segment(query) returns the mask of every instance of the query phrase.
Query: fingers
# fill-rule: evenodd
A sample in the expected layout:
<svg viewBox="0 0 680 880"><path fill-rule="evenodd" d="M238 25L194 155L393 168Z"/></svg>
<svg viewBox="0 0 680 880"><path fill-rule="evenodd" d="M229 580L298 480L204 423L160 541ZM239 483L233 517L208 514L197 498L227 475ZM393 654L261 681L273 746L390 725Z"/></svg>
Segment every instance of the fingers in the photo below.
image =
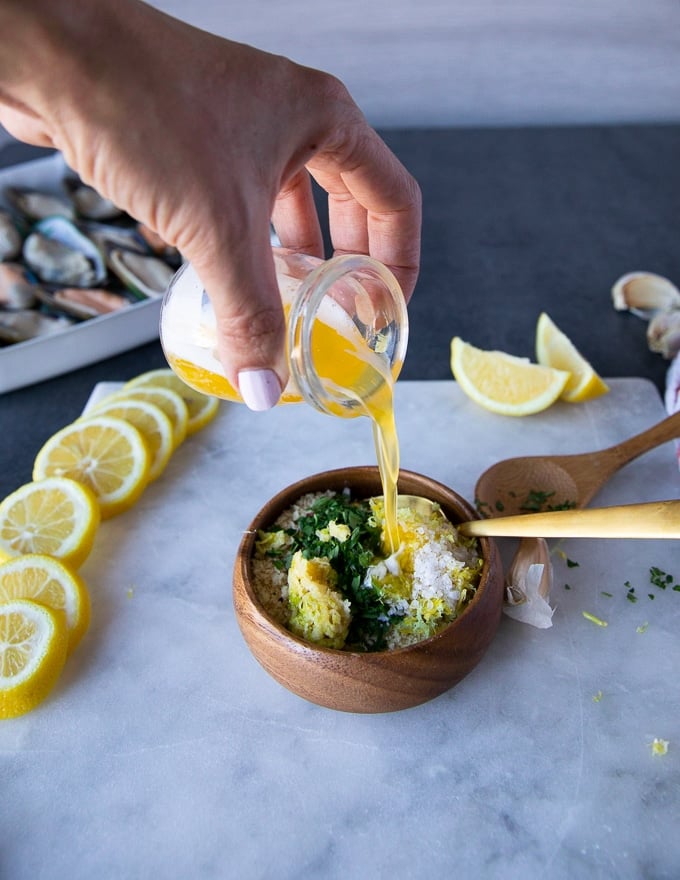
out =
<svg viewBox="0 0 680 880"><path fill-rule="evenodd" d="M285 186L279 193L275 202L272 218L273 224L282 246L301 253L323 258L323 243L320 225L313 196L310 176L304 167Z"/></svg>
<svg viewBox="0 0 680 880"><path fill-rule="evenodd" d="M281 299L276 279L270 243L267 234L254 236L238 250L230 249L230 253L216 256L215 251L194 255L187 253L212 302L216 317L218 340L218 352L227 377L249 408L258 411L267 410L276 404L288 380L288 368L285 353L285 322Z"/></svg>
<svg viewBox="0 0 680 880"><path fill-rule="evenodd" d="M44 147L53 147L54 143L50 134L42 119L28 109L21 108L5 102L5 97L0 92L0 124L14 137L23 142Z"/></svg>
<svg viewBox="0 0 680 880"><path fill-rule="evenodd" d="M333 150L320 153L308 165L313 176L329 195L329 219L331 236L336 253L366 253L388 266L398 279L407 301L415 288L420 262L420 240L422 211L420 190L416 182L373 130L365 126L349 136L353 140Z"/></svg>

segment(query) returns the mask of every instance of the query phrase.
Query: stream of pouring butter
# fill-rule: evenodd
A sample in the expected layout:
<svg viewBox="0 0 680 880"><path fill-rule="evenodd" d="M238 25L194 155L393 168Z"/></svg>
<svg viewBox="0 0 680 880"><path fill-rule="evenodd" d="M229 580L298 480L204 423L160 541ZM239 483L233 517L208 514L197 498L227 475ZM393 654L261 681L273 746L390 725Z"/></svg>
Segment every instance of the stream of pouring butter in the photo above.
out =
<svg viewBox="0 0 680 880"><path fill-rule="evenodd" d="M366 341L344 312L344 321L338 321L337 308L332 324L320 318L314 324L311 339L311 357L321 386L324 390L324 407L329 414L343 418L352 418L362 413L371 420L376 454L384 496L385 540L390 555L400 547L397 520L397 483L400 459L393 404L394 381L388 360L385 356L367 348ZM197 325L188 333L189 321L176 319L166 324L163 336L164 353L171 367L184 382L201 392L231 401L241 401L240 395L222 374L216 347L216 329L212 326ZM303 398L298 389L289 383L281 398L282 403L302 402ZM346 406L351 400L357 402L355 407Z"/></svg>

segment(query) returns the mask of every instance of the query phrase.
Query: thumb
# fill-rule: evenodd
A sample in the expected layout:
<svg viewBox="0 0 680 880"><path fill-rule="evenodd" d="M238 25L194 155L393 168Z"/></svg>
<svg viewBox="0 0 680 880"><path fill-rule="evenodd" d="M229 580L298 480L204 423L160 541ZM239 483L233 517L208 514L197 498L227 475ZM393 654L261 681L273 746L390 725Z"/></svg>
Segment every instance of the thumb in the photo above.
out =
<svg viewBox="0 0 680 880"><path fill-rule="evenodd" d="M277 404L289 374L285 351L285 318L275 272L271 248L268 241L266 247L258 251L252 247L235 258L218 261L192 261L210 299L216 316L217 340L218 353L227 378L250 409L263 412Z"/></svg>

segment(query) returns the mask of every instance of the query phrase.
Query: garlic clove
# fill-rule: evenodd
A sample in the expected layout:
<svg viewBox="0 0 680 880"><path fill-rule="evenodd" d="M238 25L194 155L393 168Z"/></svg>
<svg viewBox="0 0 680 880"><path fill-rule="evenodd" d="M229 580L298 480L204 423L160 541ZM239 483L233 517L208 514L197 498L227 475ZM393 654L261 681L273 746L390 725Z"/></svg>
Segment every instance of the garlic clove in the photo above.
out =
<svg viewBox="0 0 680 880"><path fill-rule="evenodd" d="M680 350L680 309L675 311L661 312L654 316L647 327L647 340L649 348L652 352L660 353L665 358L671 360Z"/></svg>
<svg viewBox="0 0 680 880"><path fill-rule="evenodd" d="M542 538L522 538L506 577L506 599L503 609L507 616L542 629L552 626L553 609L548 602L553 580L553 569L547 542Z"/></svg>
<svg viewBox="0 0 680 880"><path fill-rule="evenodd" d="M639 271L625 274L614 284L611 291L614 308L618 310L629 310L648 321L656 312L680 309L680 291L669 279L653 273Z"/></svg>

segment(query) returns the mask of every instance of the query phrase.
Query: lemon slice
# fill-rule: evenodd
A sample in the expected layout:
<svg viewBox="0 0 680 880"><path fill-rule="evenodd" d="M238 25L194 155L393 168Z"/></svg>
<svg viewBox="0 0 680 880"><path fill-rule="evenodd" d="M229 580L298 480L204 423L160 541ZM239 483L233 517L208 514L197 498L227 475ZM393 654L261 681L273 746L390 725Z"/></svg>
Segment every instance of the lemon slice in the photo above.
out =
<svg viewBox="0 0 680 880"><path fill-rule="evenodd" d="M173 430L173 447L176 448L183 442L187 435L188 417L188 407L180 395L168 388L150 387L128 388L124 387L120 390L103 399L92 412L97 414L102 407L124 400L140 400L157 406L170 420Z"/></svg>
<svg viewBox="0 0 680 880"><path fill-rule="evenodd" d="M497 351L483 351L454 336L451 345L451 369L462 390L477 403L488 410L505 415L522 416L536 413L545 409L559 398L570 376L568 372L531 363L527 360Z"/></svg>
<svg viewBox="0 0 680 880"><path fill-rule="evenodd" d="M82 578L72 572L62 563L52 557L38 554L30 554L17 557L0 565L0 603L18 599L27 599L64 613L69 633L68 646L68 654L76 647L89 627L91 611L89 592Z"/></svg>
<svg viewBox="0 0 680 880"><path fill-rule="evenodd" d="M169 389L180 395L186 404L188 412L187 435L192 435L213 420L219 410L219 399L202 393L189 386L172 370L168 368L162 368L143 373L127 382L124 387L125 390L143 388L152 388L159 387Z"/></svg>
<svg viewBox="0 0 680 880"><path fill-rule="evenodd" d="M572 373L561 396L567 402L580 402L598 397L608 392L609 388L588 362L580 353L571 341L554 323L545 312L539 316L536 331L536 353L539 364L561 370L565 370Z"/></svg>
<svg viewBox="0 0 680 880"><path fill-rule="evenodd" d="M87 487L71 479L60 477L54 477L23 485L0 502L0 562L18 555L32 553L46 554L58 558L72 568L78 568L90 553L100 520L100 509L94 493Z"/></svg>
<svg viewBox="0 0 680 880"><path fill-rule="evenodd" d="M90 487L98 499L102 518L108 518L129 508L137 501L148 481L150 454L142 436L136 428L123 419L94 415L64 428L48 439L36 457L33 472L34 481L53 476L66 476Z"/></svg>
<svg viewBox="0 0 680 880"><path fill-rule="evenodd" d="M106 400L96 410L97 417L102 415L123 419L133 425L142 435L148 447L151 457L149 473L149 482L157 479L166 467L174 448L174 435L172 423L166 414L156 405L140 399L131 399ZM91 417L86 415L80 421Z"/></svg>
<svg viewBox="0 0 680 880"><path fill-rule="evenodd" d="M56 683L65 663L68 643L68 630L64 615L38 603L27 600L14 600L0 604L0 719L12 718L30 711L46 698Z"/></svg>

